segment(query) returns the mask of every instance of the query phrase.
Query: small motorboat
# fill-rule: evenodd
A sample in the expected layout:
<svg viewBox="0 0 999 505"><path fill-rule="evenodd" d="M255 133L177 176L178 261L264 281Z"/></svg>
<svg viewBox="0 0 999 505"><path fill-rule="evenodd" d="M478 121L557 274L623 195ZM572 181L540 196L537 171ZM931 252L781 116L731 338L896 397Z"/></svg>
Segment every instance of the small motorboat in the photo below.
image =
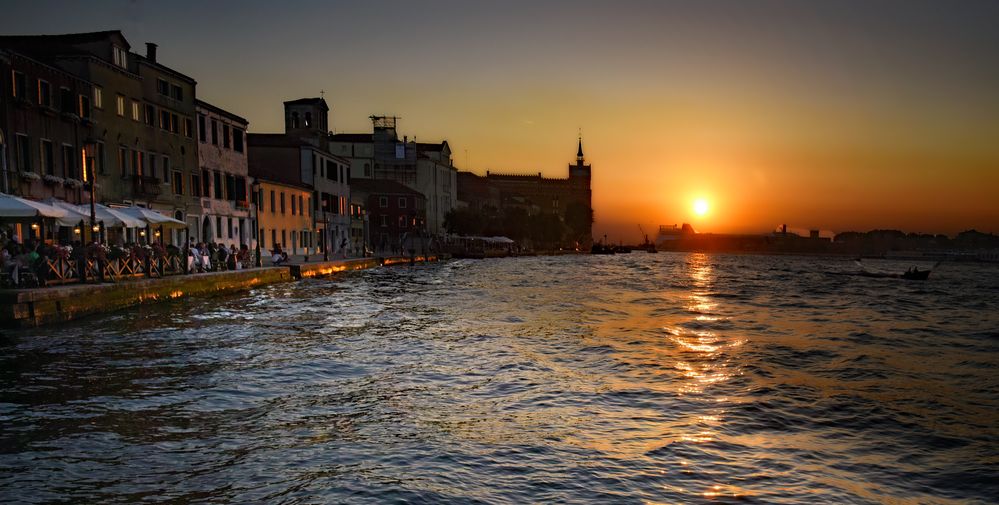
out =
<svg viewBox="0 0 999 505"><path fill-rule="evenodd" d="M927 280L932 270L920 270L915 267L901 274L901 278L909 280Z"/></svg>
<svg viewBox="0 0 999 505"><path fill-rule="evenodd" d="M927 280L930 274L939 264L938 261L931 269L921 270L917 267L912 267L901 274L874 272L868 271L864 266L859 259L854 261L861 267L861 271L857 274L864 277L883 278L899 278L909 280Z"/></svg>

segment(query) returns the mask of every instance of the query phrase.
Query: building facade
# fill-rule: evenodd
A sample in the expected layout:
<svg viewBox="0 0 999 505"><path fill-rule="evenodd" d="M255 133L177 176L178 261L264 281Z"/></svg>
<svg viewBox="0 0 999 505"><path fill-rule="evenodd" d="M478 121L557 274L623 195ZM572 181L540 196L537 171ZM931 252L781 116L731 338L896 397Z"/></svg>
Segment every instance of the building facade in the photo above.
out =
<svg viewBox="0 0 999 505"><path fill-rule="evenodd" d="M308 241L320 252L329 255L346 255L350 253L351 244L350 191L350 173L349 161L328 151L327 133L322 129L327 125L329 108L321 97L285 102L285 134L252 134L248 135L249 153L249 169L252 176L303 188L311 192L309 212L313 219L314 237Z"/></svg>
<svg viewBox="0 0 999 505"><path fill-rule="evenodd" d="M490 205L499 209L511 207L522 207L530 214L541 212L557 214L563 222L573 206L591 213L592 205L591 176L591 165L586 163L580 138L575 163L568 165L568 178L544 178L540 172L536 175L510 174L498 174L487 171L485 177L463 171L458 178L458 193L461 198L461 207L480 208L484 205ZM592 231L584 233L582 237L573 237L575 241L586 247L592 241Z"/></svg>
<svg viewBox="0 0 999 505"><path fill-rule="evenodd" d="M400 142L396 128L398 118L386 116L372 116L372 134L345 133L329 135L330 151L349 160L353 179L364 178L390 180L398 182L423 194L426 199L426 216L428 233L443 237L446 232L444 225L445 216L457 205L457 170L453 165L450 147L446 140L439 143L419 143L404 136Z"/></svg>
<svg viewBox="0 0 999 505"><path fill-rule="evenodd" d="M197 146L194 141L195 80L158 62L156 45L148 42L145 55L136 54L119 30L78 34L0 37L0 47L9 53L17 53L71 75L79 81L73 86L70 80L58 80L59 90L54 90L51 81L28 83L25 73L25 94L40 95L44 101L46 88L55 97L36 111L73 121L75 115L86 132L78 145L71 145L66 134L61 134L64 152L60 153L53 142L53 156L49 156L48 149L40 144L36 158L34 148L23 150L31 156L32 170L47 175L51 164L54 173L59 173L59 158L68 156L70 148L81 152L79 166L93 163L96 181L95 201L113 206L136 205L152 208L177 219L185 220L188 213L199 212L200 200L193 198L188 183L191 173L197 166ZM55 177L79 181L83 171L66 162L60 174L48 179L54 190ZM30 185L19 189L35 196L45 194L32 180ZM75 113L63 112L63 104L73 100L76 104ZM12 161L27 167L28 155ZM178 244L184 234L174 232L171 240ZM42 142L25 133L27 143ZM7 78L14 80L21 82L21 77L13 73ZM51 130L51 125L33 127ZM132 241L138 237L123 237Z"/></svg>
<svg viewBox="0 0 999 505"><path fill-rule="evenodd" d="M91 86L89 82L60 69L15 51L0 50L0 81L3 91L0 101L0 130L4 160L0 191L35 199L56 198L72 203L89 202L89 185L83 184L91 174L84 172L86 156L85 148L93 130L90 102Z"/></svg>
<svg viewBox="0 0 999 505"><path fill-rule="evenodd" d="M316 252L313 216L311 210L311 190L301 186L258 178L257 215L259 225L258 238L261 250L271 251L278 247L290 255L314 255Z"/></svg>
<svg viewBox="0 0 999 505"><path fill-rule="evenodd" d="M369 234L370 240L369 247L376 252L399 252L406 248L407 237L422 237L427 233L426 210L427 203L424 194L395 181L384 179L355 179L352 189L354 197L364 202L368 212L370 230Z"/></svg>
<svg viewBox="0 0 999 505"><path fill-rule="evenodd" d="M192 237L201 242L212 242L239 246L245 244L251 249L255 247L257 232L253 207L250 202L250 181L248 173L248 162L246 133L248 120L205 102L198 100L196 104L196 124L198 148L199 170L191 172L189 184L192 197L200 200L198 211L188 213L187 220Z"/></svg>

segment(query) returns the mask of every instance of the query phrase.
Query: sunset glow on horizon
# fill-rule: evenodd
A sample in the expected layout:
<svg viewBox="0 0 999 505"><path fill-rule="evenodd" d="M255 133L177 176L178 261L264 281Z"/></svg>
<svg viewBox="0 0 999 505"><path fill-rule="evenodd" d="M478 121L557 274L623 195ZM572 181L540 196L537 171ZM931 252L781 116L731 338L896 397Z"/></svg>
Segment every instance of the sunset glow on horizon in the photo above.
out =
<svg viewBox="0 0 999 505"><path fill-rule="evenodd" d="M372 114L399 115L399 132L422 141L448 140L458 170L566 176L580 129L587 163L593 164L594 237L606 234L613 240L640 241L637 223L651 229L696 218L699 232L767 232L778 224L833 232L882 228L952 234L966 229L999 232L999 66L999 36L993 25L999 17L999 3L693 3L689 4L561 2L469 5L461 2L391 3L389 7L356 3L279 6L261 2L240 10L197 3L201 17L180 19L175 6L141 3L37 3L14 4L0 27L3 33L52 33L106 29L109 18L130 20L117 26L135 43L159 42L162 59L199 78L198 97L247 117L250 132L273 132L282 129L281 101L323 93L331 108L331 127L337 132L370 132ZM707 210L692 212L690 195L711 191ZM56 19L48 15L55 10L68 13Z"/></svg>

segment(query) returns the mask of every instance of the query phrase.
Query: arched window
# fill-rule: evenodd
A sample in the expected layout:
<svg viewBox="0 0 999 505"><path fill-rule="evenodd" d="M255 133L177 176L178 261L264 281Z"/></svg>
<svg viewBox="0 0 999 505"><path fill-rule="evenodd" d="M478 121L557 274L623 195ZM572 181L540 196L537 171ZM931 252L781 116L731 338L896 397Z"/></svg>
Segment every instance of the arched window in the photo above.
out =
<svg viewBox="0 0 999 505"><path fill-rule="evenodd" d="M299 128L299 115L297 111L291 113L291 122L292 128Z"/></svg>
<svg viewBox="0 0 999 505"><path fill-rule="evenodd" d="M311 127L312 123L312 113L310 112L306 112L305 115L305 127Z"/></svg>

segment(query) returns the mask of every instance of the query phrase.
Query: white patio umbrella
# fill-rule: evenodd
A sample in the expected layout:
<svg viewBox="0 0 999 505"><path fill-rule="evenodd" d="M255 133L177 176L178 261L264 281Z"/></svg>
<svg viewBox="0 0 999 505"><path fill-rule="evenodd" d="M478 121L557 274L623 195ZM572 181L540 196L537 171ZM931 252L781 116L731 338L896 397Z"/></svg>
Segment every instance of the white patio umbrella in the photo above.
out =
<svg viewBox="0 0 999 505"><path fill-rule="evenodd" d="M147 223L138 218L129 215L117 209L110 208L100 204L94 204L95 216L97 222L102 222L106 228L124 227L129 228L138 228L145 227ZM47 202L59 207L74 211L84 215L87 223L90 223L90 210L88 204L75 205L55 199L53 202Z"/></svg>
<svg viewBox="0 0 999 505"><path fill-rule="evenodd" d="M172 218L150 209L142 207L126 207L128 208L116 209L116 210L134 218L136 218L148 224L152 227L162 227L166 229L186 229L187 225L185 222Z"/></svg>
<svg viewBox="0 0 999 505"><path fill-rule="evenodd" d="M17 218L51 218L55 219L56 223L62 226L74 226L78 224L79 220L70 215L69 211L40 202L26 199L7 194L0 193L0 217Z"/></svg>
<svg viewBox="0 0 999 505"><path fill-rule="evenodd" d="M89 214L82 211L72 204L55 198L49 198L41 202L44 204L67 211L67 215L65 217L66 220L72 219L75 223L71 226L77 226L82 220L86 223L90 222Z"/></svg>
<svg viewBox="0 0 999 505"><path fill-rule="evenodd" d="M135 228L144 227L146 223L139 219L121 211L121 209L111 208L97 203L95 206L97 218L105 222L105 226L122 226L128 228ZM80 207L86 207L82 205Z"/></svg>

